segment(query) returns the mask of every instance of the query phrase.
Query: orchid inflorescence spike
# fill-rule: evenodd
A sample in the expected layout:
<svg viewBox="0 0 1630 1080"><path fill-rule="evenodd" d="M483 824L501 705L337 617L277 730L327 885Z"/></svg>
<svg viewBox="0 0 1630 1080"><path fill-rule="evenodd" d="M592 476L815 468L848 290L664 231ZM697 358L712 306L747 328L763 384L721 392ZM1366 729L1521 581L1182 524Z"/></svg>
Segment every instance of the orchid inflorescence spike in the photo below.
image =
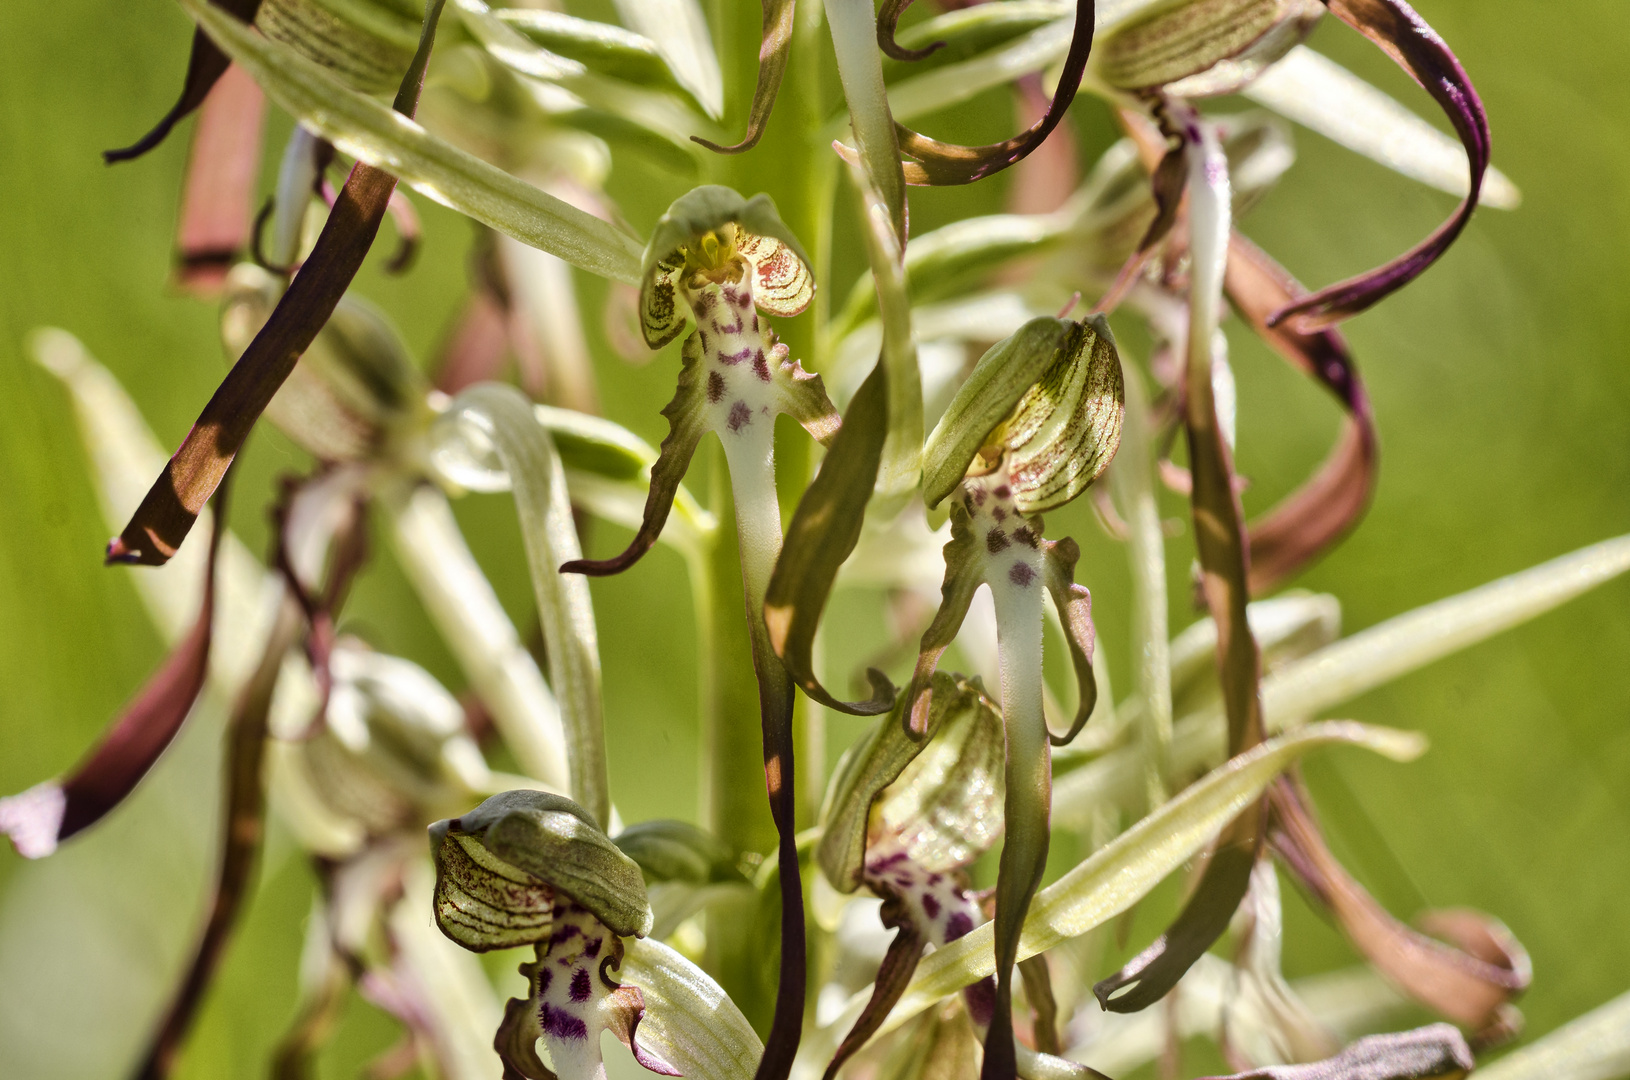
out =
<svg viewBox="0 0 1630 1080"><path fill-rule="evenodd" d="M1417 278L1463 233L1480 201L1514 207L1516 189L1491 166L1488 118L1463 66L1405 0L1012 0L926 11L907 0L769 0L742 9L692 0L616 0L616 19L476 0L442 0L177 0L197 25L180 98L147 137L108 160L138 158L200 108L179 250L183 283L216 294L230 371L169 463L117 383L61 330L36 337L41 362L71 393L115 539L107 561L176 569L135 581L173 652L79 768L0 802L0 827L25 857L44 857L117 810L188 725L226 718L225 801L208 917L148 1040L141 1076L169 1074L246 905L271 808L308 856L316 881L295 1017L275 1052L277 1076L310 1076L352 990L399 1022L407 1040L372 1069L462 1080L603 1080L608 1031L651 1073L738 1080L1101 1078L1160 1052L1124 1015L1166 1002L1173 1069L1181 1037L1212 1035L1242 1080L1415 1080L1457 1077L1518 1030L1533 965L1505 924L1472 909L1428 910L1412 928L1390 914L1334 855L1297 762L1322 746L1361 746L1402 762L1425 749L1414 734L1315 717L1369 689L1630 570L1630 539L1613 540L1343 639L1335 597L1278 590L1356 528L1378 483L1379 441L1371 397L1339 324ZM625 820L611 784L633 752L630 697L622 641L605 668L590 579L628 571L661 541L682 558L696 618L705 782L702 820ZM1373 272L1312 292L1239 228L1296 159L1290 119L1464 200L1427 241ZM1245 401L1230 364L1228 313L1340 405L1336 447L1299 487L1264 511L1237 469ZM410 189L478 223L470 296L429 373L388 314L349 292L387 215L397 223L400 273L421 240ZM1103 547L1045 535L1084 494L1131 558L1134 693L1116 701L1087 586ZM263 562L237 544L223 509L226 478L262 414L292 442ZM384 540L446 647L446 657L397 657L345 605ZM1341 929L1368 966L1323 998L1282 972L1281 873ZM1445 110L1459 144L1306 45L1327 10L1383 49ZM451 505L470 491L511 495L532 591L519 599L487 579ZM1169 928L1106 977L1096 937L1186 864L1194 880ZM678 353L660 448L621 425L627 374L608 377L602 338L632 363ZM973 183L1014 168L1009 207L912 235L908 188ZM986 146L940 142L914 125L1011 83L1021 132ZM1157 481L1188 500L1199 623L1168 631L1168 540ZM266 103L295 119L274 193L253 216ZM1517 1064L1604 1058L1615 1006ZM1078 158L1071 121L1092 96L1122 131L1095 162ZM519 948L525 989L502 1005L475 954ZM826 711L871 719L828 775ZM690 465L710 433L722 449L708 502L686 488ZM1450 1022L1375 1036L1403 997ZM1236 93L1278 112L1211 111L1209 100ZM209 550L182 541L213 497ZM714 53L714 41L761 41L756 60ZM833 312L816 294L865 267ZM1047 857L1078 848L1082 860L1048 882ZM641 590L641 619L668 610Z"/></svg>

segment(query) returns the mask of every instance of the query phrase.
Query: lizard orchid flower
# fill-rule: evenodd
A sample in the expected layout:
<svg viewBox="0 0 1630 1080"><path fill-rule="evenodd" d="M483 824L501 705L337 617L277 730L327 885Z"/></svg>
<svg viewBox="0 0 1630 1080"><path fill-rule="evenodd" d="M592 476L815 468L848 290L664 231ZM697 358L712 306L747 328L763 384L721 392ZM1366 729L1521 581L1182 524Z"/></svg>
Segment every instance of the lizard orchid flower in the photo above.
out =
<svg viewBox="0 0 1630 1080"><path fill-rule="evenodd" d="M946 574L939 611L925 633L903 717L913 734L926 735L934 693L932 677L940 655L955 638L977 589L988 586L995 602L1006 744L1006 832L996 896L996 1003L986 1044L985 1077L1012 1076L1015 1068L1011 1020L1012 970L1018 947L1018 933L1046 862L1051 781L1050 734L1044 716L1042 665L1043 593L1050 593L1066 625L1079 693L1077 715L1062 743L1074 737L1091 714L1097 695L1091 660L1093 640L1089 593L1073 581L1080 550L1072 540L1045 541L1040 513L1069 503L1103 473L1118 447L1124 406L1122 375L1113 337L1102 318L1078 322L1040 317L988 351L955 397L925 446L923 492L930 507L952 496L952 539L945 549Z"/></svg>

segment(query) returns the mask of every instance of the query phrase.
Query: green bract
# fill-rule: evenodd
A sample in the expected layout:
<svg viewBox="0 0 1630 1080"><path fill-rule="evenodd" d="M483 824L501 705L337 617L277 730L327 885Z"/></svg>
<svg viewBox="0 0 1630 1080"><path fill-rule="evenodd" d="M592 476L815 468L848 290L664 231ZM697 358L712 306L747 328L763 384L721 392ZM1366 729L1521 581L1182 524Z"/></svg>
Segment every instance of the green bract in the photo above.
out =
<svg viewBox="0 0 1630 1080"><path fill-rule="evenodd" d="M1102 473L1118 446L1124 400L1120 363L1108 325L1098 316L1077 324L1062 318L1035 318L992 348L980 360L929 437L924 452L923 500L932 508L953 492L967 475L990 473L1005 459L1009 466L1015 506L1025 515L1057 507L1076 497Z"/></svg>
<svg viewBox="0 0 1630 1080"><path fill-rule="evenodd" d="M554 894L564 893L619 936L642 936L650 930L653 918L639 866L612 843L581 807L562 796L520 789L493 796L469 813L430 827L431 851L437 867L435 918L443 933L469 950L485 951L548 940Z"/></svg>
<svg viewBox="0 0 1630 1080"><path fill-rule="evenodd" d="M688 822L666 819L645 822L629 827L615 838L616 845L639 865L649 882L683 882L697 885L747 881L738 866L738 857L732 849L710 833Z"/></svg>

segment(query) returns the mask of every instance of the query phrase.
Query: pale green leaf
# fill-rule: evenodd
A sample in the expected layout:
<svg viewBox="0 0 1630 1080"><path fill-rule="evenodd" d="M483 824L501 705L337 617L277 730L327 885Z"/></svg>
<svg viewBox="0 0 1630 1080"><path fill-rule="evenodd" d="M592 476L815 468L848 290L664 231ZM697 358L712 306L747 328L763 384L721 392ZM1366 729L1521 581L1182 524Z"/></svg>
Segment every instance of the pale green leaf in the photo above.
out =
<svg viewBox="0 0 1630 1080"><path fill-rule="evenodd" d="M641 1043L672 1064L689 1080L748 1080L754 1075L764 1046L735 1004L713 979L673 949L650 938L627 941L618 978L640 988L647 1009L637 1032Z"/></svg>
<svg viewBox="0 0 1630 1080"><path fill-rule="evenodd" d="M861 195L863 235L882 323L881 363L885 374L888 420L877 480L877 490L884 495L899 497L917 487L921 475L924 426L921 376L912 328L911 300L907 287L900 243L891 223L891 207L863 170L854 168L851 175Z"/></svg>
<svg viewBox="0 0 1630 1080"><path fill-rule="evenodd" d="M166 453L117 379L91 356L77 338L62 329L42 328L30 335L30 348L36 362L60 380L70 395L104 521L110 530L122 529L165 464ZM224 687L235 687L247 678L260 658L282 587L230 531L223 535L217 568L216 618L210 657L211 676ZM192 629L202 598L203 573L208 554L206 544L184 547L165 567L131 567L126 571L165 642L174 646ZM201 529L210 530L210 509L199 519Z"/></svg>
<svg viewBox="0 0 1630 1080"><path fill-rule="evenodd" d="M1604 541L1477 588L1400 615L1326 647L1263 678L1261 691L1265 727L1276 732L1548 611L1630 569L1630 536ZM1116 750L1057 780L1054 791L1054 823L1064 827L1085 828L1096 810L1103 805L1134 806L1139 799L1131 750ZM1179 721L1173 735L1172 766L1176 774L1188 773L1221 759L1224 752L1224 724L1220 711L1214 708Z"/></svg>
<svg viewBox="0 0 1630 1080"><path fill-rule="evenodd" d="M1630 992L1612 1000L1525 1046L1478 1070L1479 1080L1550 1080L1555 1077L1570 1080L1617 1080L1630 1074Z"/></svg>
<svg viewBox="0 0 1630 1080"><path fill-rule="evenodd" d="M678 81L699 102L710 117L717 119L723 114L723 84L722 75L710 32L698 0L617 0L618 15L630 29L655 42Z"/></svg>
<svg viewBox="0 0 1630 1080"><path fill-rule="evenodd" d="M537 421L532 404L516 388L488 382L471 387L455 398L432 432L433 456L461 456L508 475L516 504L550 670L550 682L561 702L561 714L566 735L572 794L603 825L609 821L610 806L602 717L600 665L596 629L587 581L582 576L560 574L559 567L582 556L561 461L547 432Z"/></svg>
<svg viewBox="0 0 1630 1080"><path fill-rule="evenodd" d="M872 0L824 0L840 77L848 107L850 122L864 172L888 211L889 220L901 246L906 238L906 191L896 128L884 84L880 53L876 45L875 18Z"/></svg>

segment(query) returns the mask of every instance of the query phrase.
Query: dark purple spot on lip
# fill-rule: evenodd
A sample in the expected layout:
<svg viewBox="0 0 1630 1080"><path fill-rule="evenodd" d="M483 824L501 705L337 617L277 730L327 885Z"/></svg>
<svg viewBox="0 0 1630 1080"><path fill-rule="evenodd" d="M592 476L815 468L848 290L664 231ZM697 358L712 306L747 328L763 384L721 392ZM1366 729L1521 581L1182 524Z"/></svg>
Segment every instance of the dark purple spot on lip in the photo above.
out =
<svg viewBox="0 0 1630 1080"><path fill-rule="evenodd" d="M907 853L903 852L895 852L883 858L875 860L868 865L868 869L878 871L898 863L908 857Z"/></svg>
<svg viewBox="0 0 1630 1080"><path fill-rule="evenodd" d="M1012 535L1014 540L1033 550L1037 548L1038 544L1038 538L1028 526L1022 526L1013 531Z"/></svg>
<svg viewBox="0 0 1630 1080"><path fill-rule="evenodd" d="M581 931L578 926L568 923L553 933L551 937L551 946L562 943L580 935Z"/></svg>
<svg viewBox="0 0 1630 1080"><path fill-rule="evenodd" d="M583 951L583 955L587 958L592 960L597 957L604 942L604 937L598 937L586 942Z"/></svg>
<svg viewBox="0 0 1630 1080"><path fill-rule="evenodd" d="M750 347L745 347L738 351L733 353L723 353L719 354L719 360L724 364L733 366L746 360L752 355L753 351Z"/></svg>
<svg viewBox="0 0 1630 1080"><path fill-rule="evenodd" d="M702 351L704 354L709 351L707 332L699 328L697 331Z"/></svg>
<svg viewBox="0 0 1630 1080"><path fill-rule="evenodd" d="M1004 521L1008 513L1002 506L998 505L992 508L992 517L998 522Z"/></svg>
<svg viewBox="0 0 1630 1080"><path fill-rule="evenodd" d="M753 363L753 371L761 381L769 382L771 378L765 354L761 348L755 352Z"/></svg>
<svg viewBox="0 0 1630 1080"><path fill-rule="evenodd" d="M1010 498L1012 493L1010 487L1005 484L995 488L993 494L999 499L1005 500Z"/></svg>
<svg viewBox="0 0 1630 1080"><path fill-rule="evenodd" d="M987 492L981 488L974 488L971 493L971 500L975 506L982 506L987 498Z"/></svg>
<svg viewBox="0 0 1630 1080"><path fill-rule="evenodd" d="M710 291L704 291L699 294L693 302L693 308L698 316L706 315L712 310L716 302L716 296Z"/></svg>
<svg viewBox="0 0 1630 1080"><path fill-rule="evenodd" d="M756 313L751 315L751 329L756 332L758 331L760 326L758 317L757 317Z"/></svg>
<svg viewBox="0 0 1630 1080"><path fill-rule="evenodd" d="M924 913L930 920L939 918L941 910L940 902L931 894L924 894L921 902Z"/></svg>
<svg viewBox="0 0 1630 1080"><path fill-rule="evenodd" d="M939 884L943 879L944 875L938 872L929 873L927 880L928 885L935 886Z"/></svg>
<svg viewBox="0 0 1630 1080"><path fill-rule="evenodd" d="M953 942L965 936L973 930L973 924L971 919L965 912L955 911L947 918L945 934L947 943Z"/></svg>
<svg viewBox="0 0 1630 1080"><path fill-rule="evenodd" d="M993 528L987 533L986 540L987 551L991 554L997 554L1010 546L1010 542L1005 533L999 528Z"/></svg>
<svg viewBox="0 0 1630 1080"><path fill-rule="evenodd" d="M587 1039L587 1027L584 1021L572 1015L563 1009L552 1007L546 1003L542 1007L540 1014L540 1026L545 1034L561 1039L578 1040Z"/></svg>
<svg viewBox="0 0 1630 1080"><path fill-rule="evenodd" d="M574 1002L582 1002L587 1001L591 993L591 983L589 973L586 968L579 968L574 972L569 989L569 998Z"/></svg>
<svg viewBox="0 0 1630 1080"><path fill-rule="evenodd" d="M722 400L725 393L725 384L721 375L716 370L709 373L706 392L708 401L715 404Z"/></svg>
<svg viewBox="0 0 1630 1080"><path fill-rule="evenodd" d="M964 989L964 995L969 1014L976 1024L988 1025L995 1013L995 984L992 977L988 976L978 982Z"/></svg>
<svg viewBox="0 0 1630 1080"><path fill-rule="evenodd" d="M727 422L731 432L738 432L752 421L752 409L743 401L738 400L733 405L728 416Z"/></svg>
<svg viewBox="0 0 1630 1080"><path fill-rule="evenodd" d="M1022 588L1030 586L1037 573L1026 563L1016 563L1011 567L1008 575L1009 579L1013 584Z"/></svg>
<svg viewBox="0 0 1630 1080"><path fill-rule="evenodd" d="M546 967L541 967L537 974L537 993L540 996L546 993L552 981L552 971Z"/></svg>

